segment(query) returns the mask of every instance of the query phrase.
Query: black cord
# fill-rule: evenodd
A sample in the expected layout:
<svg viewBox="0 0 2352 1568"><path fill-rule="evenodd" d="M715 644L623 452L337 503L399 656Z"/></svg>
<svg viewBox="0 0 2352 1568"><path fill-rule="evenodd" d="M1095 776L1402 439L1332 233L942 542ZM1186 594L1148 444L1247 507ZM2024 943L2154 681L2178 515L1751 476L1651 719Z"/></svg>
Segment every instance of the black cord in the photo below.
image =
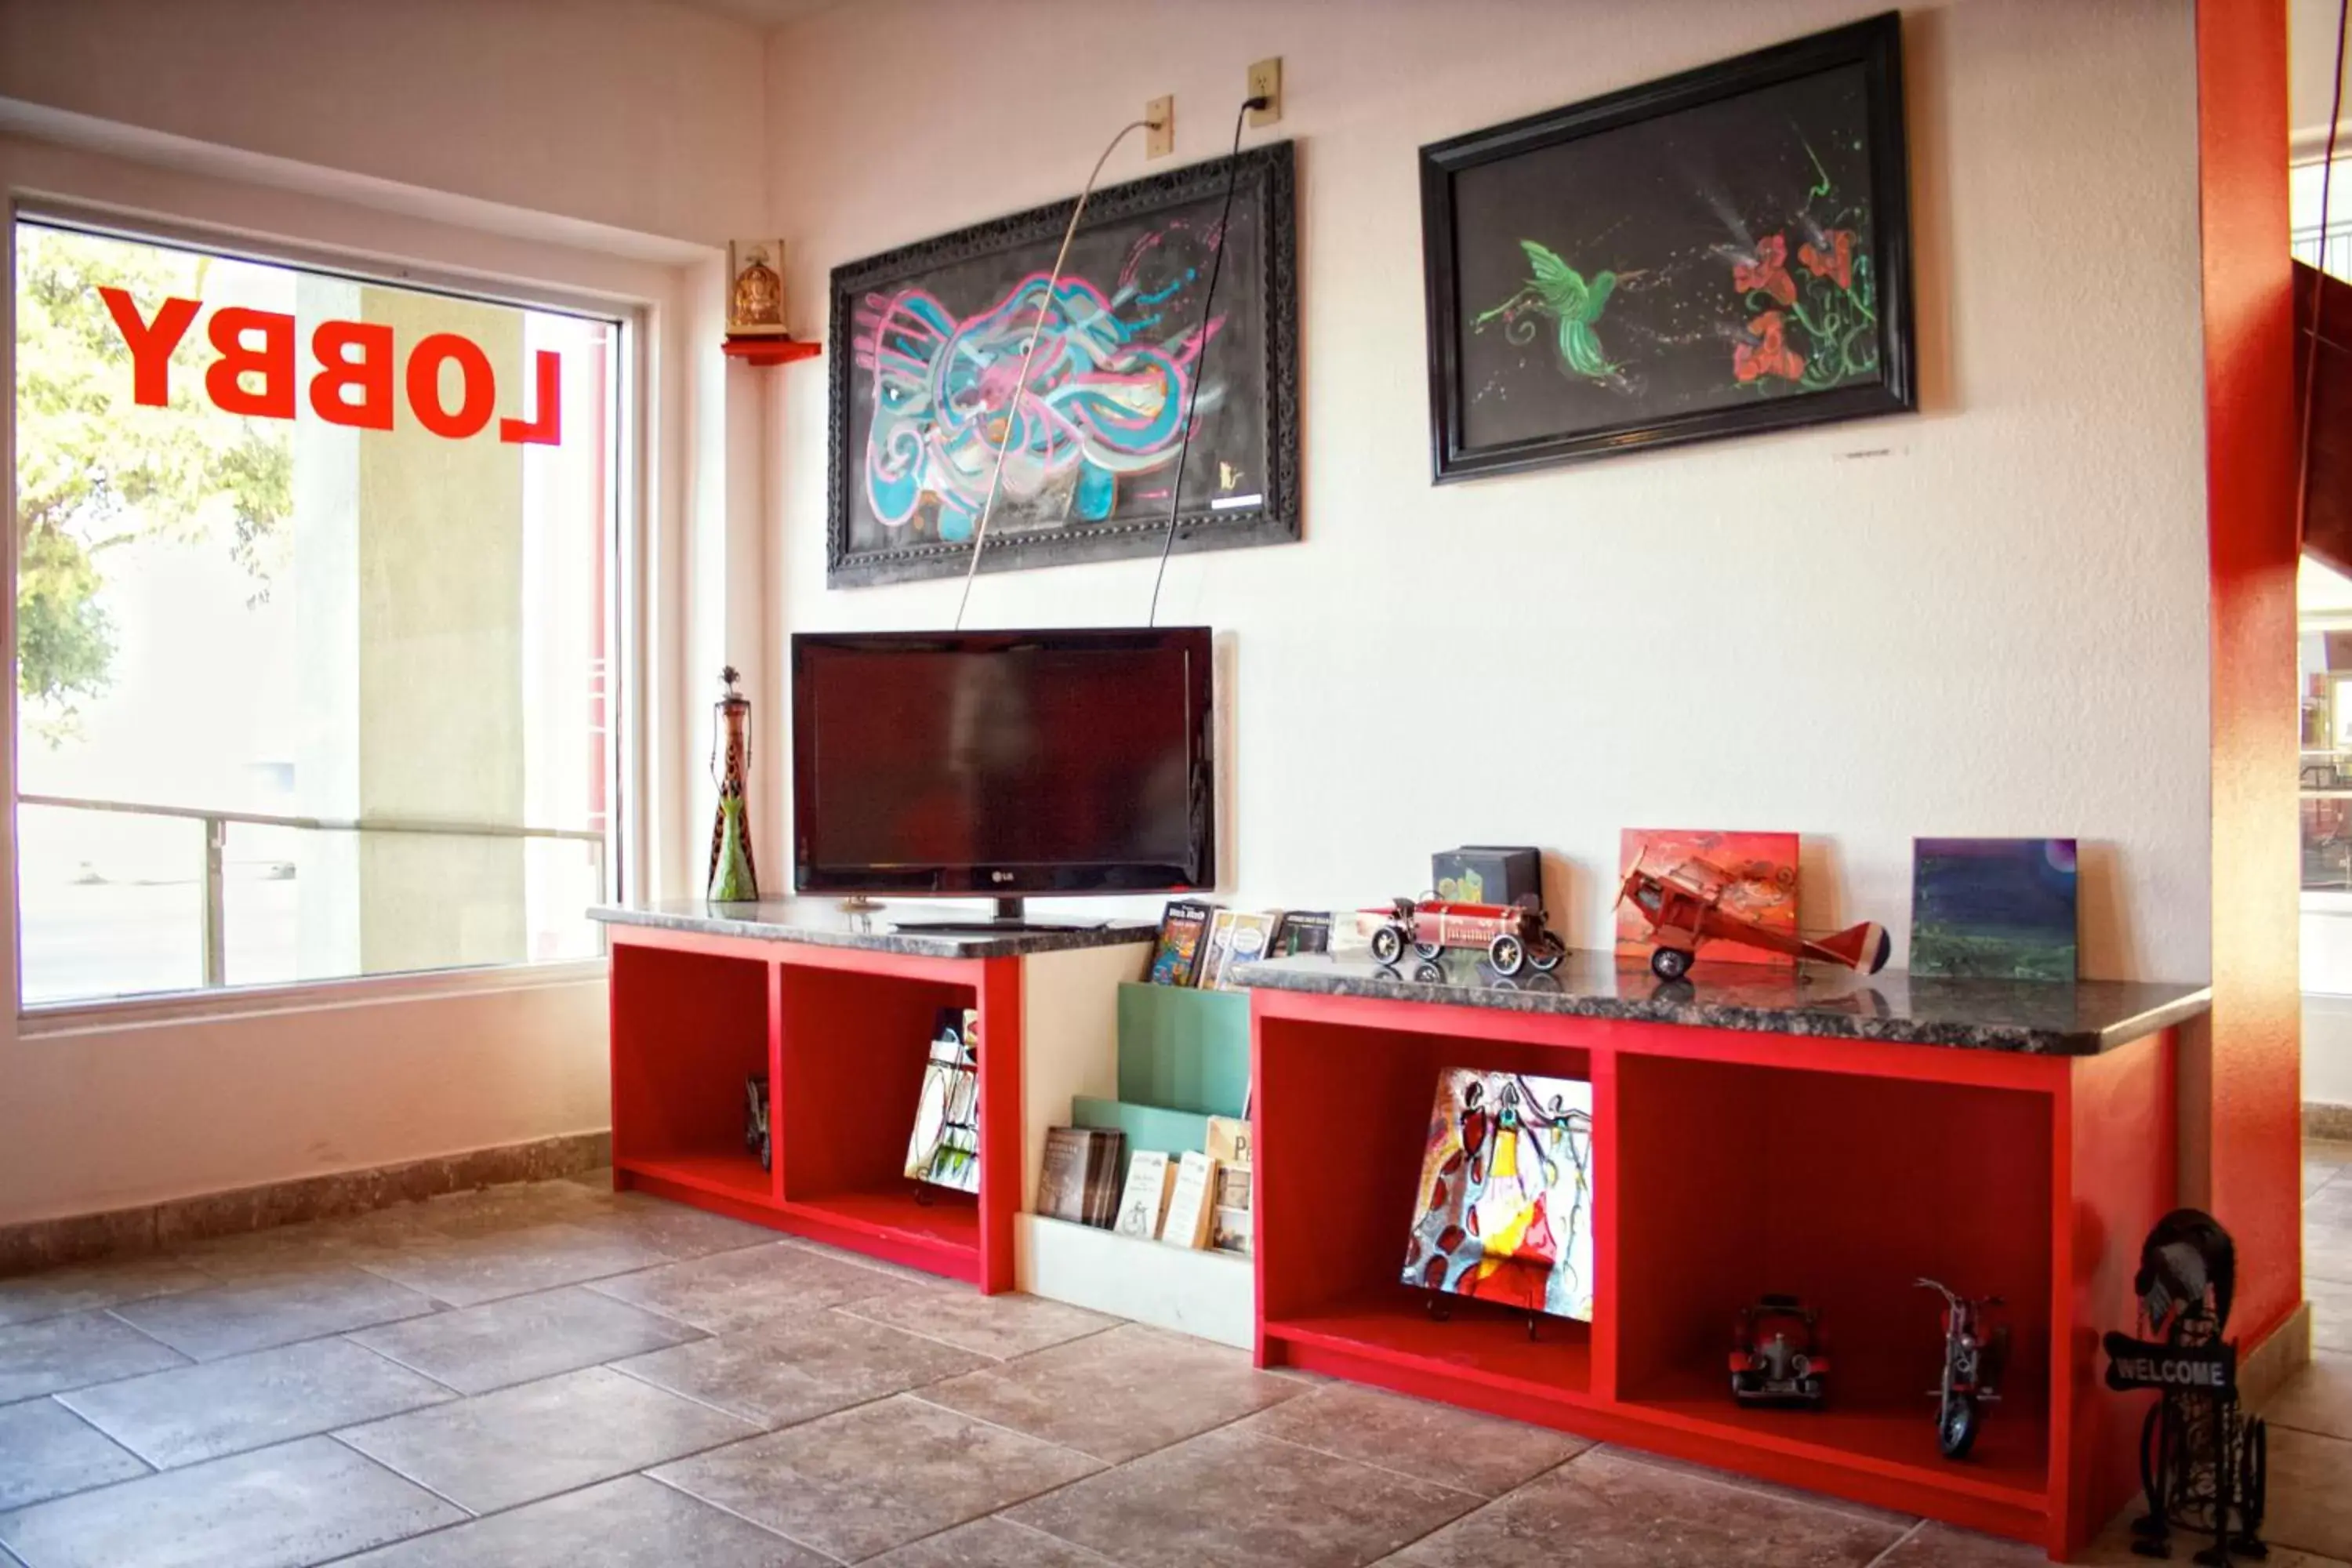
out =
<svg viewBox="0 0 2352 1568"><path fill-rule="evenodd" d="M1267 106L1267 100L1260 96L1244 100L1237 111L1228 158L1228 169L1216 244L1205 291L1200 328L1201 341L1196 353L1192 382L1171 496L1170 514L1154 582L1146 627L1156 626L1156 611L1166 568L1179 528L1182 476L1189 450L1201 388L1205 379L1213 300L1227 240L1238 168L1238 147L1248 111Z"/></svg>

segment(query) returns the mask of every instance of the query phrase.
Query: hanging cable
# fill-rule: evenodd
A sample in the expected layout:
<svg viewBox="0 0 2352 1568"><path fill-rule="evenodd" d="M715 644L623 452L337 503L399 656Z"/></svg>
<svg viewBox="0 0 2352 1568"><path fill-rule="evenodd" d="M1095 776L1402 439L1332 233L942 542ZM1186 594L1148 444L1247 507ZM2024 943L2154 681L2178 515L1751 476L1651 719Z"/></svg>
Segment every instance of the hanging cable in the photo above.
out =
<svg viewBox="0 0 2352 1568"><path fill-rule="evenodd" d="M2315 425L2316 372L2322 341L2321 316L2326 298L2326 277L2332 176L2343 110L2347 23L2352 23L2352 0L2340 0L2334 64L2334 89L2321 178L2318 265L2314 268L2313 294L2302 391L2296 513L2298 551L2307 525L2312 439Z"/></svg>
<svg viewBox="0 0 2352 1568"><path fill-rule="evenodd" d="M1148 128L1150 121L1140 120L1126 124L1105 147L1082 188L1041 299L1017 381L1004 416L1004 426L987 497L976 526L971 555L952 628L960 631L993 509L1001 490L1005 463L1022 404L1028 393L1029 376L1048 310L1052 308L1075 235L1096 182L1109 156L1130 132Z"/></svg>
<svg viewBox="0 0 2352 1568"><path fill-rule="evenodd" d="M1181 480L1191 441L1201 388L1205 375L1214 296L1229 231L1238 164L1238 148L1247 112L1266 106L1266 98L1254 97L1244 100L1237 111L1229 155L1222 213L1201 315L1200 339L1194 358L1192 384L1187 407L1171 496L1169 520L1154 580L1146 627L1156 626L1157 606L1167 564L1178 531L1181 496Z"/></svg>

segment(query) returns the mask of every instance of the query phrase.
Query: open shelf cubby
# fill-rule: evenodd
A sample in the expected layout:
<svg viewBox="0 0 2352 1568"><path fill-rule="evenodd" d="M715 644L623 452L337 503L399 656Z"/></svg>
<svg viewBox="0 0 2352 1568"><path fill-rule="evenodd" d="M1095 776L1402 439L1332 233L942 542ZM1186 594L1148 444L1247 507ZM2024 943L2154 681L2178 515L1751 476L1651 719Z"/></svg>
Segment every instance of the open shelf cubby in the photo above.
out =
<svg viewBox="0 0 2352 1568"><path fill-rule="evenodd" d="M1813 1037L1369 997L1262 990L1253 993L1259 1364L1320 1372L2033 1542L2058 1556L2078 1549L2132 1494L2140 1407L2098 1386L2096 1332L2129 1312L2137 1240L2174 1201L2172 1037L2162 1032L2081 1058ZM1594 1307L1590 1325L1512 1312L1458 1300L1436 1321L1425 1293L1399 1282L1438 1072L1453 1066L1586 1079L1593 1086ZM1769 1293L1795 1295L1818 1310L1831 1368L1824 1408L1745 1407L1732 1397L1727 1368L1740 1308ZM1937 1451L1933 1395L1943 1358L1941 1297L1916 1283L1923 1276L2003 1302L1992 1321L2010 1329L2009 1364L1971 1455L1953 1462Z"/></svg>
<svg viewBox="0 0 2352 1568"><path fill-rule="evenodd" d="M612 986L614 1166L617 1183L995 1290L1011 1289L1020 1179L1022 1008L1021 958L943 958L633 929L614 942ZM975 1195L917 1182L904 1169L925 1065L941 1009L978 1009L981 1033L982 1191ZM746 1079L766 1072L773 1169L764 1169L745 1142Z"/></svg>

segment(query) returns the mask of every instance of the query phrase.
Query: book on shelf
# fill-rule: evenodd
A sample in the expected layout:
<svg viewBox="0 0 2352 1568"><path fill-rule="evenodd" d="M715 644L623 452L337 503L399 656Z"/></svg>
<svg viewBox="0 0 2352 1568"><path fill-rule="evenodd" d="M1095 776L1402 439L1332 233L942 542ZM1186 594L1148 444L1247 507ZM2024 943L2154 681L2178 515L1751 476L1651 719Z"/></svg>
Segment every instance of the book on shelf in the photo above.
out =
<svg viewBox="0 0 2352 1568"><path fill-rule="evenodd" d="M1231 989L1233 973L1242 966L1265 958L1282 911L1243 911L1218 910L1210 927L1209 946L1197 984L1205 989Z"/></svg>
<svg viewBox="0 0 2352 1568"><path fill-rule="evenodd" d="M1215 911L1214 906L1197 900L1172 900L1165 907L1147 980L1151 984L1190 987L1195 983L1205 951L1207 931Z"/></svg>
<svg viewBox="0 0 2352 1568"><path fill-rule="evenodd" d="M1114 1229L1120 1235L1144 1240L1157 1240L1170 1194L1168 1156L1164 1152L1139 1150L1131 1155Z"/></svg>
<svg viewBox="0 0 2352 1568"><path fill-rule="evenodd" d="M1207 1247L1212 1230L1214 1163L1204 1152L1188 1150L1181 1154L1160 1241L1197 1250Z"/></svg>
<svg viewBox="0 0 2352 1568"><path fill-rule="evenodd" d="M1102 1228L1109 1228L1116 1220L1124 1168L1125 1133L1117 1129L1087 1129L1089 1138L1082 1222Z"/></svg>
<svg viewBox="0 0 2352 1568"><path fill-rule="evenodd" d="M1250 1209L1220 1206L1213 1210L1210 1245L1211 1249L1246 1256L1251 1250L1253 1217Z"/></svg>
<svg viewBox="0 0 2352 1568"><path fill-rule="evenodd" d="M1211 1115L1207 1120L1205 1152L1222 1166L1249 1167L1253 1163L1251 1149L1251 1126L1247 1119Z"/></svg>
<svg viewBox="0 0 2352 1568"><path fill-rule="evenodd" d="M1334 919L1330 911L1291 910L1284 912L1267 951L1268 957L1286 957L1307 953L1324 953L1330 950Z"/></svg>
<svg viewBox="0 0 2352 1568"><path fill-rule="evenodd" d="M1034 1212L1045 1216L1108 1228L1113 1224L1118 1201L1125 1134L1115 1129L1056 1127L1048 1130Z"/></svg>

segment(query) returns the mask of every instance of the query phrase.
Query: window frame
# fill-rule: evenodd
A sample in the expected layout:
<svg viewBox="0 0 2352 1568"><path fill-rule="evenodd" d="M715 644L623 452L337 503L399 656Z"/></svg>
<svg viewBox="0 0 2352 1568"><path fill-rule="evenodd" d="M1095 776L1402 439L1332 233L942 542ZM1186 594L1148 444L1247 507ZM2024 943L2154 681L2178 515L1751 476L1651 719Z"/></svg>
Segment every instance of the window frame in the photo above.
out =
<svg viewBox="0 0 2352 1568"><path fill-rule="evenodd" d="M637 878L632 847L644 843L644 816L630 760L644 720L645 668L636 607L647 552L649 360L654 310L644 301L504 275L477 272L242 231L161 214L132 212L16 190L8 193L6 252L0 259L0 325L5 325L5 385L0 387L0 476L13 517L16 504L16 268L17 226L23 223L463 300L585 319L614 327L604 606L607 808L602 846L603 898L619 901ZM600 927L594 956L433 968L33 1003L23 998L23 929L17 857L5 857L10 990L18 1037L66 1036L111 1027L576 984L605 973L611 948ZM17 762L19 726L15 616L18 544L13 526L0 551L0 635L5 637L7 744L0 750L12 845L22 793Z"/></svg>

